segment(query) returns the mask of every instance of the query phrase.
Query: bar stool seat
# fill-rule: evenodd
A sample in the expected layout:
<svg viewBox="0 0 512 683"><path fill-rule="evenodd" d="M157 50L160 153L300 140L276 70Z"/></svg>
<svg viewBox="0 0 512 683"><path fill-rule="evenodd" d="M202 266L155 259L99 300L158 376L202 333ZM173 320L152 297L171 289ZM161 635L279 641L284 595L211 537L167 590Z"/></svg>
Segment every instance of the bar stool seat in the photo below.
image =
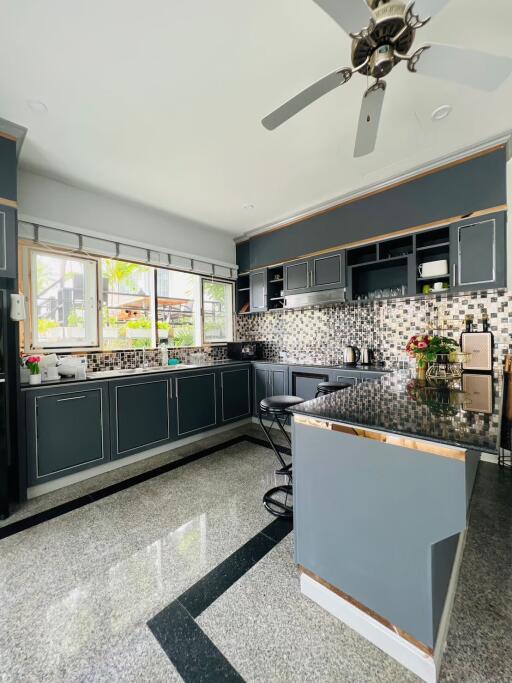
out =
<svg viewBox="0 0 512 683"><path fill-rule="evenodd" d="M291 440L284 427L289 415L289 409L294 406L303 402L302 398L290 395L278 395L261 399L259 406L259 418L260 424L281 466L275 473L287 477L289 483L272 488L263 495L263 502L265 507L273 516L288 518L292 517L293 509L291 501L293 492L292 487L292 463L286 464L278 444L272 437L271 431L274 424L278 426L285 438L289 446L291 446ZM271 427L264 426L263 417L272 417Z"/></svg>
<svg viewBox="0 0 512 683"><path fill-rule="evenodd" d="M326 381L318 383L315 398L319 396L326 395L353 386L350 382L336 381L328 382L330 381Z"/></svg>

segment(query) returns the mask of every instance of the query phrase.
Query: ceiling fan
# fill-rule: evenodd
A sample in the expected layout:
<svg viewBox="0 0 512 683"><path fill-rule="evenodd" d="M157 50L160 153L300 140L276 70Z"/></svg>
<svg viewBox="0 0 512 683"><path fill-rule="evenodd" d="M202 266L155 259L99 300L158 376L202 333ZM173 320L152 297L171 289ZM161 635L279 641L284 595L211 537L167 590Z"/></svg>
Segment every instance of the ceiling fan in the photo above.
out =
<svg viewBox="0 0 512 683"><path fill-rule="evenodd" d="M334 89L348 82L355 73L376 79L363 95L354 152L356 158L372 152L375 146L386 86L384 79L399 62L406 62L409 71L454 82L486 91L495 90L512 72L512 59L483 52L448 45L436 44L424 45L411 52L417 29L422 27L447 4L450 0L419 0L407 2L403 0L313 0L352 37L351 67L340 68L316 82L286 102L262 120L263 126L269 130L275 129L307 106ZM417 11L426 17L422 19Z"/></svg>

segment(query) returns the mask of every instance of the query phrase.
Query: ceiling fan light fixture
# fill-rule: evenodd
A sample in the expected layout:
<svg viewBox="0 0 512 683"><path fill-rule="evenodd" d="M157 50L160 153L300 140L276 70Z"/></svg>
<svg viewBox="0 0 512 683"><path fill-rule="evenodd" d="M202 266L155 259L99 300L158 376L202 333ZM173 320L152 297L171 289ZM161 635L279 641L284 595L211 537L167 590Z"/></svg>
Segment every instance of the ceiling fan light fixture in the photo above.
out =
<svg viewBox="0 0 512 683"><path fill-rule="evenodd" d="M432 120L436 122L444 119L448 117L452 111L452 105L444 104L434 110L431 115Z"/></svg>

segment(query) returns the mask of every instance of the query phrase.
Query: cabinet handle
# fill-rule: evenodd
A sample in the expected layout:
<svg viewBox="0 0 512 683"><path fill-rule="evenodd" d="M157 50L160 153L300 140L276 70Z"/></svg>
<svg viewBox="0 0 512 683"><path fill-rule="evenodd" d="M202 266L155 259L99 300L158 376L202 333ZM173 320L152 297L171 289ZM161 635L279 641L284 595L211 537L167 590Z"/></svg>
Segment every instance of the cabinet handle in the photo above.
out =
<svg viewBox="0 0 512 683"><path fill-rule="evenodd" d="M57 399L57 402L62 402L75 400L84 399L87 397L84 395L80 396L79 396L64 398Z"/></svg>
<svg viewBox="0 0 512 683"><path fill-rule="evenodd" d="M176 398L179 398L179 390L178 392L179 387L178 378L176 378L176 382L175 391Z"/></svg>
<svg viewBox="0 0 512 683"><path fill-rule="evenodd" d="M1 380L0 378L0 384L3 383L7 382L6 381L3 377Z"/></svg>
<svg viewBox="0 0 512 683"><path fill-rule="evenodd" d="M173 399L173 393L172 384L173 380L171 377L169 380L169 398Z"/></svg>
<svg viewBox="0 0 512 683"><path fill-rule="evenodd" d="M456 271L457 267L455 262L453 265L452 272L452 278L453 284L451 285L455 287L457 283L456 280Z"/></svg>

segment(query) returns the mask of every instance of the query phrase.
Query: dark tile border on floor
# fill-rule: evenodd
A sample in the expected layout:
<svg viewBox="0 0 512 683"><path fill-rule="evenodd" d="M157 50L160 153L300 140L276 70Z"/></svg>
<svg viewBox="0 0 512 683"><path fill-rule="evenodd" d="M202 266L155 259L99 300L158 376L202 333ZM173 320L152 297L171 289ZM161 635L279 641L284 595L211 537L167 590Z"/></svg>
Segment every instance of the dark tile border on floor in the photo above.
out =
<svg viewBox="0 0 512 683"><path fill-rule="evenodd" d="M276 519L183 593L149 621L147 625L178 672L186 683L215 683L219 681L230 683L243 683L243 679L195 621L197 617L244 575L271 550L292 531L292 520Z"/></svg>
<svg viewBox="0 0 512 683"><path fill-rule="evenodd" d="M212 446L208 447L190 455L128 478L124 480L97 490L9 524L0 527L0 540L48 521L136 485L196 461L217 452L246 441L263 447L271 448L267 441L250 435L242 435ZM280 450L289 455L291 450L287 447L281 446Z"/></svg>

